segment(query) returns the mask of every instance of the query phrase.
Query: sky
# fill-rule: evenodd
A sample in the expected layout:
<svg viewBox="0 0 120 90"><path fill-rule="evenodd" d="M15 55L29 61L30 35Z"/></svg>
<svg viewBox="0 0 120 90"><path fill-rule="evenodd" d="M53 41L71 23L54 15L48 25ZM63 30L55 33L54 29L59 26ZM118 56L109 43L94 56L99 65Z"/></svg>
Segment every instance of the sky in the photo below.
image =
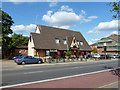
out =
<svg viewBox="0 0 120 90"><path fill-rule="evenodd" d="M29 36L30 34L30 32L35 32L35 29L37 24L55 27L67 29L75 31L80 31L90 45L94 43L101 38L104 37L108 36L112 34L118 34L118 21L117 19L113 19L112 17L115 13L109 11L113 8L109 6L106 5L110 3L108 2L14 2L14 0L11 0L11 2L3 2L2 5L2 10L6 12L13 18L14 24L11 28L12 29L14 33L21 34L22 34L25 36Z"/></svg>

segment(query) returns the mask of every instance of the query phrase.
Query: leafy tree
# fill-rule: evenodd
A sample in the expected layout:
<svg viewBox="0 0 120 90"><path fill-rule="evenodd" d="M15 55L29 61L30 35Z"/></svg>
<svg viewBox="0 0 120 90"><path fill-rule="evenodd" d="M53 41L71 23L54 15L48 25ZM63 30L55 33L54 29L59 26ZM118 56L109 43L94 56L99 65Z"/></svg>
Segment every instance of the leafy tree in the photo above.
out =
<svg viewBox="0 0 120 90"><path fill-rule="evenodd" d="M93 49L93 53L97 53L97 48L95 46Z"/></svg>
<svg viewBox="0 0 120 90"><path fill-rule="evenodd" d="M112 7L113 9L109 11L114 12L117 14L113 15L113 18L117 18L118 17L119 18L120 17L119 13L120 15L119 11L120 13L119 4L118 2L111 2L108 4L107 5Z"/></svg>
<svg viewBox="0 0 120 90"><path fill-rule="evenodd" d="M12 40L8 35L13 33L13 30L12 32L11 27L13 24L14 23L11 16L8 16L10 15L0 9L0 14L2 17L2 55L7 55L7 51L8 53L11 47L11 42Z"/></svg>
<svg viewBox="0 0 120 90"><path fill-rule="evenodd" d="M11 27L13 24L14 23L11 17L12 16L8 16L10 15L0 9L0 15L2 15L2 35L1 34L0 39L1 37L2 36L2 54L4 59L4 55L8 57L8 58L12 56L14 49L14 47L18 46L27 45L28 45L28 43L29 37L26 37L21 34L15 34L15 33L11 36L13 37L9 37L8 35L13 33L13 30L12 32Z"/></svg>
<svg viewBox="0 0 120 90"><path fill-rule="evenodd" d="M12 40L12 45L13 47L25 45L29 45L28 44L29 37L23 36L22 34L18 34L14 33L11 38Z"/></svg>

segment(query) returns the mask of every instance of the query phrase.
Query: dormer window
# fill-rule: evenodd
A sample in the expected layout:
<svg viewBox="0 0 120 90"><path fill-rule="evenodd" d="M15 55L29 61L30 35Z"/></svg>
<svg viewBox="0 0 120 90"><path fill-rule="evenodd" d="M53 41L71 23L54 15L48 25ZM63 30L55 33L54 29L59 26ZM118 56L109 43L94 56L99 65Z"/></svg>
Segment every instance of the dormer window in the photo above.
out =
<svg viewBox="0 0 120 90"><path fill-rule="evenodd" d="M58 39L56 39L56 44L59 44L60 40Z"/></svg>
<svg viewBox="0 0 120 90"><path fill-rule="evenodd" d="M79 45L79 40L77 40L77 44Z"/></svg>
<svg viewBox="0 0 120 90"><path fill-rule="evenodd" d="M67 41L65 40L62 42L65 44L67 44Z"/></svg>
<svg viewBox="0 0 120 90"><path fill-rule="evenodd" d="M83 45L84 44L83 41L80 41L80 44Z"/></svg>
<svg viewBox="0 0 120 90"><path fill-rule="evenodd" d="M75 39L74 42L75 44Z"/></svg>

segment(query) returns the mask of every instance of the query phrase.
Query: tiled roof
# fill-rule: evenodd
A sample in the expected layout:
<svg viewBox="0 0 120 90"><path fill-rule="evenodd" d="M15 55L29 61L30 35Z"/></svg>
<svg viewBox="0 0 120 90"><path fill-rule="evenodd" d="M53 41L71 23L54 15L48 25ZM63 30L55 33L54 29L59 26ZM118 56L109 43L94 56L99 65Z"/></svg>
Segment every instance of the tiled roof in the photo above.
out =
<svg viewBox="0 0 120 90"><path fill-rule="evenodd" d="M70 36L71 37L75 36L76 38L76 40L83 41L84 45L79 45L79 49L82 50L92 51L91 50L91 49L89 45L88 44L85 39L80 32L69 30L57 28L48 26L38 25L36 26L38 26L40 30L40 34L36 33L31 33L31 34L33 38L34 44L36 49L54 49L63 50L67 50L67 48L71 42ZM56 38L60 40L60 43L58 44L57 45L55 41L56 39ZM66 38L68 44L64 44L63 42Z"/></svg>

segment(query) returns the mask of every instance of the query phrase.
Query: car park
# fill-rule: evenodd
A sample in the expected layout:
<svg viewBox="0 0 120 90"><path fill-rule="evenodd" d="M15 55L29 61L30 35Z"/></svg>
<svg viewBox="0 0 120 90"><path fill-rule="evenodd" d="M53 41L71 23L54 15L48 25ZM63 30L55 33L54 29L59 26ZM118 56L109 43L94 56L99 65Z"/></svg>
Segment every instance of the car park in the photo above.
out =
<svg viewBox="0 0 120 90"><path fill-rule="evenodd" d="M40 58L33 58L35 57L25 55L25 56L20 57L16 59L15 58L15 62L19 65L20 64L24 65L25 64L35 63L39 63L39 64L43 63L43 60Z"/></svg>

